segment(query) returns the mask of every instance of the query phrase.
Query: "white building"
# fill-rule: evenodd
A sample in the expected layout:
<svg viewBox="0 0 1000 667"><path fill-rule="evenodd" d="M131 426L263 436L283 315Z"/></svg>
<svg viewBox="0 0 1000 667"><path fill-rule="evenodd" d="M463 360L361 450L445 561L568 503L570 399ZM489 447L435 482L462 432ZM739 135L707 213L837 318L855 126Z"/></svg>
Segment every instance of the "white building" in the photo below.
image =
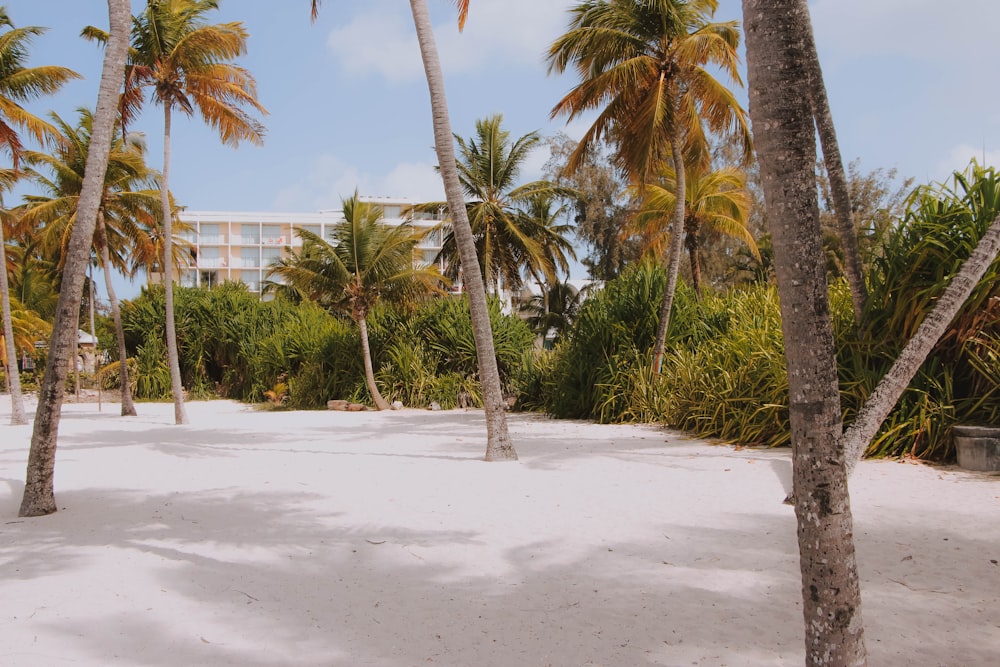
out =
<svg viewBox="0 0 1000 667"><path fill-rule="evenodd" d="M295 232L300 228L329 240L334 225L344 220L341 210L329 210L312 213L238 212L228 211L181 211L180 220L189 226L191 230L177 235L190 243L190 258L188 266L180 268L177 280L183 286L214 286L226 281L241 281L253 292L260 292L262 282L268 278L268 269L274 261L300 249L303 242ZM439 213L407 213L417 202L405 199L362 197L362 201L378 204L382 209L384 222L389 225L398 225L412 218L414 226L432 229L417 247L416 262L431 264L441 249L444 233L439 227L443 216ZM160 275L150 276L151 282L156 282Z"/></svg>

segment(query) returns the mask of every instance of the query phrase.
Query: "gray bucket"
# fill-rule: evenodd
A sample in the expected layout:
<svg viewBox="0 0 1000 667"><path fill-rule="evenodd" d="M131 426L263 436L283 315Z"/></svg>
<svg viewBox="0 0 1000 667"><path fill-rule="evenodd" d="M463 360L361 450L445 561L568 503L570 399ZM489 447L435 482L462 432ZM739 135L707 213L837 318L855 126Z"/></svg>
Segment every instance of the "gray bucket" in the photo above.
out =
<svg viewBox="0 0 1000 667"><path fill-rule="evenodd" d="M959 466L968 470L992 472L1000 471L1000 428L996 427L970 426L955 426L953 429L954 439Z"/></svg>

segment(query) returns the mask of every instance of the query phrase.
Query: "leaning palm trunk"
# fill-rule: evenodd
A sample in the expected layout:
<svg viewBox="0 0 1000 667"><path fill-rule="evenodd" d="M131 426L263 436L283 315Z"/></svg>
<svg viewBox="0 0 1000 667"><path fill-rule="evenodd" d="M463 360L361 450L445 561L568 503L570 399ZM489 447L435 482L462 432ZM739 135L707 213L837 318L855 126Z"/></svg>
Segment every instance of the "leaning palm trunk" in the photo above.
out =
<svg viewBox="0 0 1000 667"><path fill-rule="evenodd" d="M7 376L11 399L12 408L10 425L22 425L27 423L17 363L16 347L13 336L13 329L9 288L6 267L5 241L1 223L0 225L0 301L2 301L2 320L5 350L5 354L7 361Z"/></svg>
<svg viewBox="0 0 1000 667"><path fill-rule="evenodd" d="M991 225L938 300L934 308L925 318L884 377L880 381L860 410L854 422L843 434L841 441L846 454L848 474L852 472L880 427L936 344L1000 252L1000 215Z"/></svg>
<svg viewBox="0 0 1000 667"><path fill-rule="evenodd" d="M77 326L85 273L90 254L117 111L118 98L122 83L121 73L125 66L131 18L131 10L129 0L107 0L110 26L84 179L78 203L76 221L67 247L63 275L43 384L40 390L28 461L25 488L19 515L23 517L44 515L56 512L53 479L58 428L70 357L77 335Z"/></svg>
<svg viewBox="0 0 1000 667"><path fill-rule="evenodd" d="M452 132L448 115L443 77L430 19L425 0L409 0L422 56L431 99L436 150L452 220L453 230L463 272L463 280L468 298L477 352L487 430L486 460L516 460L517 456L508 432L503 395L495 353L483 279L465 206L455 160Z"/></svg>
<svg viewBox="0 0 1000 667"><path fill-rule="evenodd" d="M743 0L751 113L773 243L789 383L789 410L793 456L793 497L797 521L806 661L808 667L856 667L867 663L861 607L861 595L853 538L853 528L844 451L839 442L842 429L837 368L814 173L816 155L815 128L811 111L808 64L801 58L806 37L801 34L804 4L797 0Z"/></svg>
<svg viewBox="0 0 1000 667"><path fill-rule="evenodd" d="M176 424L187 424L188 420L184 404L183 389L179 366L179 357L176 339L176 330L173 291L172 214L169 198L169 186L168 179L170 160L171 109L169 104L164 104L164 128L163 165L160 184L160 193L162 210L163 240L163 251L162 266L165 294L165 333Z"/></svg>
<svg viewBox="0 0 1000 667"><path fill-rule="evenodd" d="M121 416L136 416L137 414L131 391L131 380L128 373L127 358L127 350L119 302L112 283L111 272L110 253L108 249L106 227L102 216L98 223L97 235L104 271L105 286L108 294L112 316L115 328L119 359L119 373L121 388Z"/></svg>
<svg viewBox="0 0 1000 667"><path fill-rule="evenodd" d="M366 383L376 409L380 410L386 410L391 407L378 390L375 380L369 342L367 325L365 317L358 317L356 320L359 326Z"/></svg>
<svg viewBox="0 0 1000 667"><path fill-rule="evenodd" d="M661 370L673 301L675 296L678 274L683 251L686 181L686 172L683 158L682 139L677 128L671 143L672 157L675 174L675 205L671 227L671 238L667 261L667 282L660 306L658 326L653 351L653 371L658 374Z"/></svg>

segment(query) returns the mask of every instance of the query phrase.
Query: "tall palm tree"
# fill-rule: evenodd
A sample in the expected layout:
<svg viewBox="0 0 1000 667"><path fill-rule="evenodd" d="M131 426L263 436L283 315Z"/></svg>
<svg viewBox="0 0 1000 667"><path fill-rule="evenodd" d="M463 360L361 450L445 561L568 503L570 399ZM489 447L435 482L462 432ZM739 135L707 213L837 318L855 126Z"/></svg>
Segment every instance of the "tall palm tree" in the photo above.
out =
<svg viewBox="0 0 1000 667"><path fill-rule="evenodd" d="M356 191L353 196L342 201L344 221L335 225L330 236L330 242L306 230L295 230L304 241L302 250L278 261L268 274L277 276L303 296L329 309L348 313L359 326L366 383L376 408L382 411L390 407L376 386L368 336L367 318L371 308L378 301L402 301L436 292L444 293L440 286L444 278L436 267L415 267L413 261L415 248L427 231L418 229L407 223L392 228L382 223L383 212L381 207L360 201Z"/></svg>
<svg viewBox="0 0 1000 667"><path fill-rule="evenodd" d="M54 66L26 67L32 39L44 32L43 28L32 26L16 28L8 15L5 6L0 5L0 67L0 152L8 154L11 160L11 167L0 176L0 193L6 190L17 180L20 161L25 148L20 133L25 133L41 143L52 136L52 126L22 108L21 104L55 92L67 81L79 75L66 68ZM0 307L7 355L9 359L16 359L12 329L11 312L6 268L5 243L0 225L0 285ZM11 424L27 424L16 363L10 366L10 380L12 407ZM0 211L4 205L0 197Z"/></svg>
<svg viewBox="0 0 1000 667"><path fill-rule="evenodd" d="M637 185L650 182L664 161L673 164L678 192L686 191L685 164L706 164L709 159L707 133L736 134L742 139L745 155L749 156L752 144L746 115L731 92L705 68L711 66L726 74L735 85L742 85L738 69L739 26L736 22L710 23L719 0L585 0L571 9L570 30L551 45L548 56L550 71L563 72L573 65L582 79L552 110L552 116L566 115L570 120L590 110L601 109L597 119L583 137L568 166L571 170L584 157L591 144L607 136L617 144L618 165ZM684 198L678 196L672 220L673 235L667 260L668 280L660 310L659 323L654 349L654 369L660 368L682 251Z"/></svg>
<svg viewBox="0 0 1000 667"><path fill-rule="evenodd" d="M121 384L121 415L135 416L136 410L132 398L127 365L127 354L119 304L112 280L113 270L134 276L139 267L132 249L146 247L153 235L158 234L159 218L159 198L154 173L146 166L144 142L135 134L124 138L117 130L113 136L103 187L94 241L98 264L103 268L105 287L108 293L118 346ZM36 169L28 170L45 194L27 196L24 216L25 222L44 221L41 236L61 258L65 256L61 251L68 240L75 220L94 123L93 112L81 108L77 126L72 126L54 113L52 117L62 140L52 153L30 152L26 159L37 167L46 167L52 174L51 178Z"/></svg>
<svg viewBox="0 0 1000 667"><path fill-rule="evenodd" d="M684 221L685 245L688 252L693 288L700 297L702 290L700 253L703 232L730 237L743 242L756 259L760 260L760 254L752 235L747 227L747 218L751 203L750 195L746 190L746 175L736 167L728 166L706 172L702 167L687 167L685 216ZM627 231L640 237L645 251L660 257L665 239L670 238L669 228L663 222L669 220L676 205L676 178L672 167L663 166L660 182L646 185L643 195L643 206L627 227Z"/></svg>
<svg viewBox="0 0 1000 667"><path fill-rule="evenodd" d="M409 0L429 90L434 130L435 148L452 219L460 260L465 267L463 282L467 293L476 346L487 431L487 447L485 457L486 461L517 460L517 455L510 438L506 417L506 410L496 357L483 278L477 258L475 242L464 204L454 151L443 76L430 17L425 0ZM463 28L468 12L469 0L455 0L459 14L459 28ZM313 17L315 18L320 0L312 0Z"/></svg>
<svg viewBox="0 0 1000 667"><path fill-rule="evenodd" d="M58 428L68 364L75 342L86 268L91 254L92 240L100 203L100 195L114 128L121 87L121 76L127 57L130 8L129 0L108 0L109 34L97 99L94 125L85 170L85 177L77 209L77 219L67 249L64 271L45 371L34 422L24 491L19 516L37 516L56 512L53 482Z"/></svg>
<svg viewBox="0 0 1000 667"><path fill-rule="evenodd" d="M496 296L502 287L513 293L521 288L523 275L544 275L548 282L555 282L557 269L568 267L567 255L572 253L571 244L560 232L569 228L557 225L549 210L556 195L568 195L567 190L545 180L516 185L520 169L532 150L541 142L541 136L533 132L512 141L509 131L502 129L502 115L497 114L476 122L476 136L467 140L456 136L460 157L458 165L459 177L468 204L464 204L475 240L480 269ZM463 267L459 258L454 229L445 236L440 256L445 260L449 277L456 278ZM431 210L439 210L443 204L436 202L424 205Z"/></svg>
<svg viewBox="0 0 1000 667"><path fill-rule="evenodd" d="M218 8L218 0L148 0L145 9L133 19L132 41L121 105L122 123L126 128L145 101L146 88L150 89L152 100L164 109L163 160L160 182L160 193L164 242L162 268L165 287L166 339L176 424L187 423L176 341L173 292L172 239L172 213L169 194L169 180L172 116L175 109L189 116L197 111L205 122L217 130L223 143L236 147L244 140L259 145L263 141L264 128L246 109L267 113L256 97L256 84L252 74L230 61L245 54L248 34L240 21L210 25L205 16ZM84 34L102 41L105 36L101 31L89 27Z"/></svg>

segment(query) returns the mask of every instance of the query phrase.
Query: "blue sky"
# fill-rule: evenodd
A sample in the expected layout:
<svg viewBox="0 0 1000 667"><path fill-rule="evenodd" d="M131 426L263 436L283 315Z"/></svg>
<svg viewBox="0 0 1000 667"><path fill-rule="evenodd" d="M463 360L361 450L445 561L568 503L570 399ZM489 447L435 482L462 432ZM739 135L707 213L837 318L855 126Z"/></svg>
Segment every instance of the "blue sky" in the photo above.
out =
<svg viewBox="0 0 1000 667"><path fill-rule="evenodd" d="M193 210L312 211L335 207L357 187L362 194L443 199L436 174L428 96L407 2L403 0L326 0L319 22L309 23L308 0L222 0L217 22L242 20L251 35L248 55L240 62L257 77L259 98L271 114L263 119L269 131L263 147L226 148L198 119L175 121L170 185L178 202ZM892 168L919 181L940 180L975 156L1000 164L1000 91L993 81L991 63L1000 62L1000 1L966 0L945 11L933 0L814 0L809 4L844 159L860 159L863 169ZM477 119L503 112L506 126L516 137L534 130L547 135L562 130L578 137L583 127L549 120L549 109L575 82L570 76L548 76L542 54L565 29L572 0L473 0L465 32L458 33L452 4L443 0L428 0L435 21L454 131L468 137ZM106 3L95 0L24 0L6 3L15 25L41 25L50 29L33 43L32 65L59 64L75 69L86 77L31 108L40 114L52 110L69 119L80 105L94 106L102 53L98 47L77 37L84 24L107 26ZM159 168L162 114L150 105L136 128L147 133L151 164ZM742 20L739 0L722 0L715 20ZM548 155L540 150L525 168L524 181L537 177Z"/></svg>

